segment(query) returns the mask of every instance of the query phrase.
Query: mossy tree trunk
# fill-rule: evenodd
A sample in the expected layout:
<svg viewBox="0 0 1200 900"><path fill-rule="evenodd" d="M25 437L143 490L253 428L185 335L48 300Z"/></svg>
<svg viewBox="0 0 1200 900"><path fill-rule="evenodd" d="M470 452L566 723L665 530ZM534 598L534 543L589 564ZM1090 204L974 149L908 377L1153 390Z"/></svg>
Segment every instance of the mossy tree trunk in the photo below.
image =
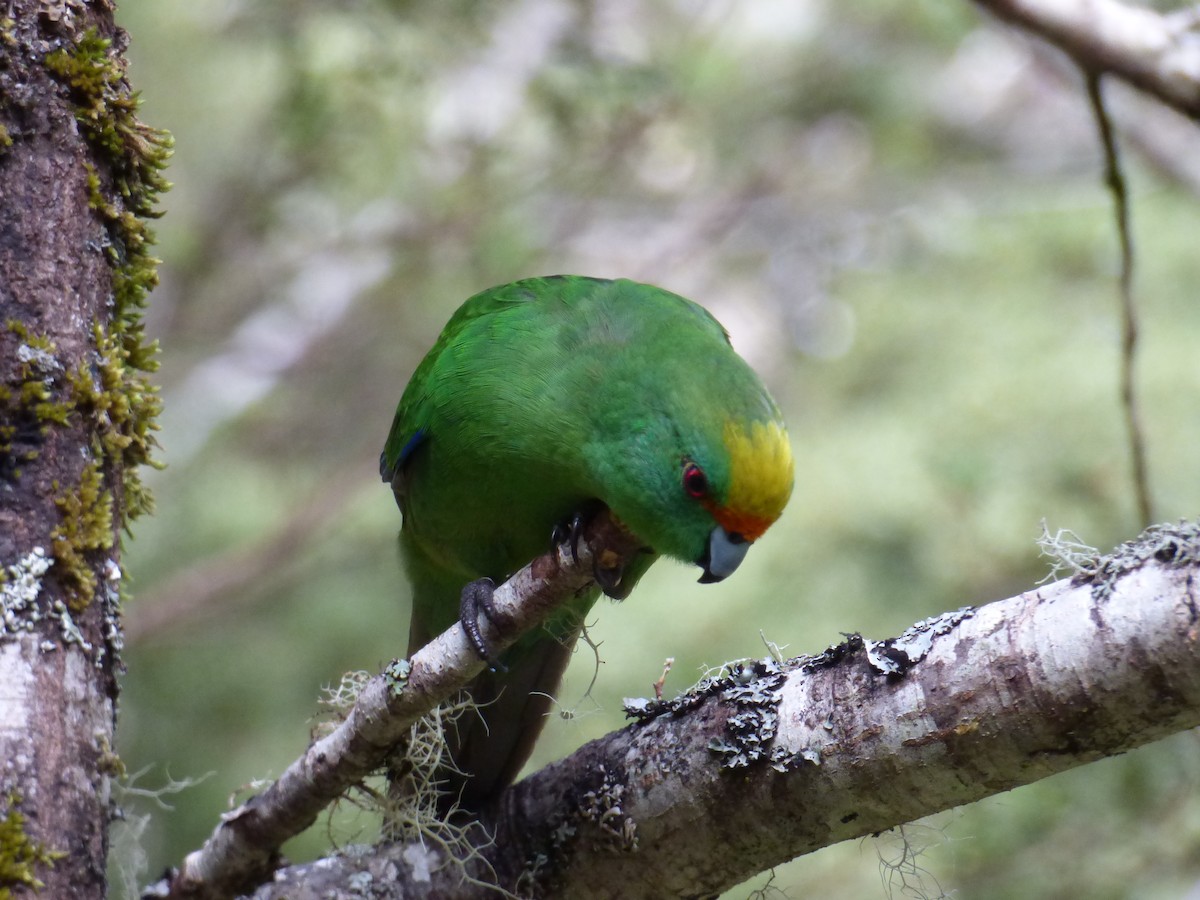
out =
<svg viewBox="0 0 1200 900"><path fill-rule="evenodd" d="M115 26L108 0L9 0L0 17L0 593L0 891L63 898L104 896L111 779L121 768L112 750L120 653L119 602L121 591L119 532L131 517L149 506L136 472L148 460L157 399L147 379L155 350L144 342L139 313L155 277L144 218L152 214L169 139L136 121L137 99L124 78L123 35Z"/></svg>

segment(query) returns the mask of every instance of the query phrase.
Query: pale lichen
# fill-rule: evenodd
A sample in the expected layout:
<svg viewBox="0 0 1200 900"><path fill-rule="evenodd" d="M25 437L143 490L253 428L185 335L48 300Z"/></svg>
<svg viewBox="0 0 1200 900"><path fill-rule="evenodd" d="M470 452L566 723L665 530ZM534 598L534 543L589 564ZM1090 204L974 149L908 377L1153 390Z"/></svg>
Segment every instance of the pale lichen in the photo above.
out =
<svg viewBox="0 0 1200 900"><path fill-rule="evenodd" d="M1122 543L1109 553L1098 557L1085 569L1078 572L1072 582L1077 585L1090 584L1093 597L1102 601L1111 595L1118 581L1127 574L1152 563L1171 568L1200 565L1200 522L1180 521L1177 525L1158 524L1148 527L1135 539Z"/></svg>
<svg viewBox="0 0 1200 900"><path fill-rule="evenodd" d="M0 578L0 635L10 635L20 632L32 632L40 616L36 605L42 589L43 577L53 564L53 560L47 557L44 548L37 546L17 562L6 566Z"/></svg>
<svg viewBox="0 0 1200 900"><path fill-rule="evenodd" d="M1064 572L1074 576L1093 572L1101 555L1099 550L1083 542L1076 533L1068 529L1059 529L1052 535L1044 519L1041 524L1042 534L1036 542L1042 556L1051 559L1051 570L1039 583L1051 581L1061 577Z"/></svg>
<svg viewBox="0 0 1200 900"><path fill-rule="evenodd" d="M1074 585L1091 585L1093 596L1100 601L1108 597L1121 577L1152 562L1172 568L1200 564L1200 522L1181 521L1177 524L1162 523L1149 526L1138 537L1121 544L1105 555L1080 540L1074 532L1062 528L1052 535L1043 521L1043 534L1038 543L1043 555L1051 558L1055 562L1049 577L1056 577L1064 570L1069 571Z"/></svg>
<svg viewBox="0 0 1200 900"><path fill-rule="evenodd" d="M630 852L638 850L638 834L635 820L626 813L622 805L626 789L624 782L610 773L602 764L597 770L601 780L597 786L584 792L577 808L580 819L596 826L609 844L610 848Z"/></svg>
<svg viewBox="0 0 1200 900"><path fill-rule="evenodd" d="M664 715L678 716L696 708L711 697L717 697L724 703L733 705L735 709L726 721L725 733L709 741L708 749L721 758L721 767L727 770L744 768L756 762L770 758L770 748L777 730L779 691L787 677L788 667L771 658L760 660L743 660L726 664L704 678L691 689L672 700L626 700L624 706L626 716L643 723Z"/></svg>
<svg viewBox="0 0 1200 900"><path fill-rule="evenodd" d="M936 638L950 633L964 620L974 615L975 607L963 607L957 610L941 614L915 623L898 636L880 641L863 639L868 661L876 672L894 678L902 677L931 651Z"/></svg>

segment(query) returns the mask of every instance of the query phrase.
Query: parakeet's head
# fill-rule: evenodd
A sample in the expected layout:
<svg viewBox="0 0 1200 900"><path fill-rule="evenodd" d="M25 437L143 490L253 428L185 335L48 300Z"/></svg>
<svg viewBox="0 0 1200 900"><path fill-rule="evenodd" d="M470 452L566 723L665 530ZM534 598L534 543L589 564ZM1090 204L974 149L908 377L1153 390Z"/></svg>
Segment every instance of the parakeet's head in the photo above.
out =
<svg viewBox="0 0 1200 900"><path fill-rule="evenodd" d="M719 582L737 569L751 544L779 518L791 494L794 474L791 450L778 407L757 375L732 347L727 333L709 312L689 300L654 287L619 281L594 289L595 304L589 310L576 309L558 338L575 351L564 354L573 368L592 440L582 450L599 499L655 553L700 565L704 571L701 582Z"/></svg>
<svg viewBox="0 0 1200 900"><path fill-rule="evenodd" d="M727 423L723 431L722 442L728 454L729 464L722 484L714 486L700 465L690 460L682 476L685 492L711 514L715 524L709 533L706 551L695 561L705 569L700 582L709 583L722 580L736 569L744 557L750 544L759 537L778 519L791 494L793 483L793 461L786 432L778 421L756 422L746 427L734 422Z"/></svg>
<svg viewBox="0 0 1200 900"><path fill-rule="evenodd" d="M704 414L690 421L683 413L689 406L634 423L612 465L603 498L615 515L658 554L697 564L703 569L701 583L721 581L737 569L751 544L779 518L791 494L793 483L793 458L785 429L766 393L757 393L753 401L757 412L769 413L765 418L722 418L715 428Z"/></svg>

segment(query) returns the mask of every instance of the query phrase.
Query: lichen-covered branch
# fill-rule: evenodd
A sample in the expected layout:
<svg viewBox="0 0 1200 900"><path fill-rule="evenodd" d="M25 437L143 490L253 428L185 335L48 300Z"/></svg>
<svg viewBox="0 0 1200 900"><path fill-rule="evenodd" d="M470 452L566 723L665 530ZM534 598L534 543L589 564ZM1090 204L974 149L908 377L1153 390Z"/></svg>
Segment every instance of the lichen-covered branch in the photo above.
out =
<svg viewBox="0 0 1200 900"><path fill-rule="evenodd" d="M1200 526L1156 527L1108 556L1076 559L1076 577L975 609L967 608L917 624L897 638L877 642L856 637L815 657L741 664L672 702L644 701L629 710L638 722L590 744L512 787L470 835L480 856L465 871L522 897L647 898L711 895L793 857L1028 783L1200 724ZM496 890L472 884L436 850L415 843L387 845L281 871L255 894L256 898L417 897L492 897Z"/></svg>
<svg viewBox="0 0 1200 900"><path fill-rule="evenodd" d="M1037 35L1069 54L1087 72L1112 74L1192 118L1200 120L1200 6L1193 6L1169 14L1112 0L974 0L979 5L1004 20Z"/></svg>
<svg viewBox="0 0 1200 900"><path fill-rule="evenodd" d="M346 719L331 734L314 742L268 789L225 816L203 848L187 856L178 872L148 891L148 895L187 898L219 898L250 889L271 875L281 843L308 827L325 807L379 768L420 717L465 686L485 666L457 624L406 660L396 660L366 684ZM562 603L594 581L594 565L610 569L622 565L640 550L640 544L603 512L588 525L574 552L568 543L537 559L496 589L494 601L500 622L480 621L485 641L500 653L525 632L537 626Z"/></svg>

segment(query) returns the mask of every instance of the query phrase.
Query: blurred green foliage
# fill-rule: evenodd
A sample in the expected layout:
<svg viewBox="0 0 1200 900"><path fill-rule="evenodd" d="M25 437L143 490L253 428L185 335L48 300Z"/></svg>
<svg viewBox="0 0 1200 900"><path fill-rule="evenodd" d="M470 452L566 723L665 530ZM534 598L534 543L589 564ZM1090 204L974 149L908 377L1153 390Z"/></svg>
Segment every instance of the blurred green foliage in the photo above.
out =
<svg viewBox="0 0 1200 900"><path fill-rule="evenodd" d="M1027 589L1048 570L1033 544L1043 519L1104 549L1137 533L1119 402L1115 235L1084 95L1069 70L978 18L968 4L643 2L355 2L124 0L118 18L133 36L131 78L145 96L145 120L174 132L177 146L160 234L163 283L152 299L149 330L163 341L164 471L153 476L159 514L140 524L125 557L133 592L119 747L140 788L213 773L160 808L146 798L126 798L150 875L200 844L240 785L277 775L305 746L321 689L355 668L373 670L405 648L408 597L394 545L400 517L374 465L406 378L457 304L480 288L524 276L564 271L650 280L709 305L788 410L799 469L792 506L730 583L699 587L691 570L662 563L622 608L598 607L591 633L602 661L592 695L593 654L580 651L534 765L621 725L620 697L647 694L668 655L677 660L666 689L684 689L710 664L766 653L762 639L813 653L851 630L885 638L923 616ZM793 896L848 898L929 895L1001 898L1177 898L1200 878L1200 762L1193 733L905 828L925 874L880 866L902 846L895 835L827 849L780 869L771 885ZM1171 162L1196 154L1195 135L1138 131L1138 104L1123 97L1131 144L1156 151L1130 158L1144 334L1137 372L1159 519L1195 515L1199 507L1196 198ZM374 836L371 819L347 805L285 849L295 859ZM120 841L114 874L133 868L137 855ZM743 897L766 882L765 874L729 894Z"/></svg>

